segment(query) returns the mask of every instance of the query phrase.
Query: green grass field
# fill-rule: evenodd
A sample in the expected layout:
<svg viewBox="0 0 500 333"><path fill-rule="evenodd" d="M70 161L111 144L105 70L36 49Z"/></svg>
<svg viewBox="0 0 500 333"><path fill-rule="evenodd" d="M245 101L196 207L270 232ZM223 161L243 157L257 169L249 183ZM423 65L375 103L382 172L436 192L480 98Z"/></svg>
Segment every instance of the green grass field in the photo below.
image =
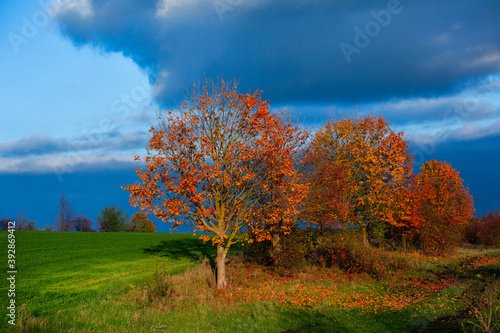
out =
<svg viewBox="0 0 500 333"><path fill-rule="evenodd" d="M413 263L411 271L399 271L380 280L362 274L348 275L339 270L320 267L305 267L291 276L279 276L261 267L243 262L237 255L229 259L228 267L229 289L220 293L210 286L211 270L207 263L200 263L201 258L215 256L214 248L187 234L87 233L16 231L16 327L7 323L7 233L2 231L0 237L3 254L0 261L2 267L0 288L2 313L0 327L0 332L268 332L464 332L458 321L466 322L463 313L466 308L462 295L472 283L500 276L500 252L496 251L470 263L462 258L481 253L468 251L446 259L426 258L410 254L401 254L399 260ZM155 272L170 275L165 296L151 296Z"/></svg>

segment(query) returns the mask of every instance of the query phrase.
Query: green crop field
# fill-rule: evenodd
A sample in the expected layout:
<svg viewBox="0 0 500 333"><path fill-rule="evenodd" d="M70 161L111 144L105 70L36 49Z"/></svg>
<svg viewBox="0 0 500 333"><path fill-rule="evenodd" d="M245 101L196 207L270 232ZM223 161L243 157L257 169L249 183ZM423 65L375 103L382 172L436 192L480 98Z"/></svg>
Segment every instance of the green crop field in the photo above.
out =
<svg viewBox="0 0 500 333"><path fill-rule="evenodd" d="M237 255L230 256L228 264L229 289L220 292L212 287L210 265L199 260L206 257L213 258L215 252L211 245L187 234L79 233L29 231L16 231L16 279L15 283L16 325L9 325L7 313L9 285L7 278L7 232L1 231L0 237L3 254L0 262L2 267L0 288L2 313L0 327L0 332L271 332L463 332L462 323L472 332L471 318L467 317L468 304L463 295L471 285L500 277L500 251L464 251L445 259L423 257L415 254L400 254L393 259L411 264L408 269L388 274L381 279L362 274L347 274L336 268L306 266L290 275L278 275L265 268L244 261Z"/></svg>

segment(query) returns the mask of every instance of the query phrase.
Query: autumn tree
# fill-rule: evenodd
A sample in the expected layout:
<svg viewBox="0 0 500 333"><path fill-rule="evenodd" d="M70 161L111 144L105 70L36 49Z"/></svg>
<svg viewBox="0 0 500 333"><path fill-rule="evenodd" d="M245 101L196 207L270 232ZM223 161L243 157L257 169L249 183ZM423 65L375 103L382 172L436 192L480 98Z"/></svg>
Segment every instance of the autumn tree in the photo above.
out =
<svg viewBox="0 0 500 333"><path fill-rule="evenodd" d="M341 200L339 213L344 217L350 217L350 223L361 227L365 246L369 245L367 232L369 228L376 231L382 229L388 224L397 223L398 217L395 213L402 210L396 209L398 197L397 193L401 187L407 186L408 180L411 173L412 158L408 153L408 142L403 137L403 132L396 133L391 130L387 121L383 117L367 116L363 118L343 118L327 122L323 128L318 131L314 140L312 149L321 153L322 159L340 170L341 174L337 179L344 178L346 184L339 183L335 186L348 186L346 190L337 190L337 200ZM322 182L327 183L336 180L327 178Z"/></svg>
<svg viewBox="0 0 500 333"><path fill-rule="evenodd" d="M274 130L269 131L267 138L259 149L269 152L260 156L255 169L256 178L260 180L255 185L254 192L252 196L256 201L251 213L249 228L254 237L249 241L255 241L271 240L271 256L275 264L279 265L279 255L284 237L289 234L299 222L299 214L303 206L303 202L307 195L308 184L303 181L302 155L309 133L295 124L295 120L286 113L282 112L269 119L268 127Z"/></svg>
<svg viewBox="0 0 500 333"><path fill-rule="evenodd" d="M156 232L156 226L152 221L148 219L146 214L143 212L138 212L133 215L130 219L129 225L127 226L126 231L131 232L147 232L152 233Z"/></svg>
<svg viewBox="0 0 500 333"><path fill-rule="evenodd" d="M78 215L72 222L73 230L79 232L91 232L95 231L92 228L93 224L91 219L83 215Z"/></svg>
<svg viewBox="0 0 500 333"><path fill-rule="evenodd" d="M458 172L445 162L432 160L423 164L420 169L420 173L416 176L412 190L410 210L410 220L411 226L418 234L421 245L425 252L433 254L441 254L450 250L458 241L463 227L468 224L474 212L473 201L472 197L464 186Z"/></svg>
<svg viewBox="0 0 500 333"><path fill-rule="evenodd" d="M305 159L305 171L304 182L309 184L307 196L301 214L304 220L312 224L319 226L322 230L325 228L335 227L340 228L345 231L349 223L354 217L353 194L353 186L342 167L334 160L328 151L314 140L306 150Z"/></svg>
<svg viewBox="0 0 500 333"><path fill-rule="evenodd" d="M114 205L112 206L106 207L101 210L97 217L98 225L98 230L101 232L120 232L125 231L125 229L128 224L128 214L124 212L122 208Z"/></svg>
<svg viewBox="0 0 500 333"><path fill-rule="evenodd" d="M207 80L204 85L195 85L192 93L177 110L159 115L158 124L150 129L152 136L144 159L145 167L136 170L141 181L125 187L131 194L131 204L140 208L166 222L171 222L174 228L186 223L193 225L195 231L202 231L201 239L210 240L217 248L217 264L216 275L218 289L226 286L225 260L229 247L242 239L236 237L237 233L244 230L259 232L261 228L252 228L251 216L255 214L258 197L256 193L259 188L264 188L262 176L262 162L272 158L277 169L282 169L284 174L289 175L292 165L284 158L280 158L283 151L277 143L282 141L273 141L279 132L280 117L270 112L268 102L261 99L259 92L244 95L237 92L237 82L228 83L223 81L216 83Z"/></svg>
<svg viewBox="0 0 500 333"><path fill-rule="evenodd" d="M55 231L72 231L73 227L72 223L74 219L74 208L68 200L64 194L62 194L59 201L59 206L57 214L55 220Z"/></svg>

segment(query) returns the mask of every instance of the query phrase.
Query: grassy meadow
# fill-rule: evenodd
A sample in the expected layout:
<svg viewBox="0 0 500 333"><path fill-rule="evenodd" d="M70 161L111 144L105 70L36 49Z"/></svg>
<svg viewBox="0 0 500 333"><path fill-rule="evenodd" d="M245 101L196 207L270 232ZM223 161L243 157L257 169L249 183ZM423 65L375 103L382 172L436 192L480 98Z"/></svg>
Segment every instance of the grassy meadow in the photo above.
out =
<svg viewBox="0 0 500 333"><path fill-rule="evenodd" d="M356 273L320 265L304 265L289 274L279 274L270 269L245 260L237 251L229 255L228 270L229 288L220 292L214 288L210 261L215 255L215 248L188 234L93 233L26 231L16 231L16 299L17 311L16 326L9 325L6 310L8 289L6 269L2 269L0 286L2 314L0 332L288 332L472 332L478 321L472 311L482 311L481 304L474 301L489 296L480 286L493 283L500 277L500 251L465 249L457 249L455 254L446 258L433 258L414 253L403 253L374 249L381 261L372 263L388 268L374 271L378 274ZM0 238L6 254L7 232L1 231ZM2 255L1 266L6 267L6 255Z"/></svg>

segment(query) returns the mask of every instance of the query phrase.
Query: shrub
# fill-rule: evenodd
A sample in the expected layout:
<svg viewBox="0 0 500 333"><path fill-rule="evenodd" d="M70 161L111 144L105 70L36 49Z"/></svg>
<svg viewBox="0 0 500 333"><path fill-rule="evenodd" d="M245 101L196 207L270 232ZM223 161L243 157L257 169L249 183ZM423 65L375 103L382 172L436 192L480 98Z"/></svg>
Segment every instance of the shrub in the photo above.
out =
<svg viewBox="0 0 500 333"><path fill-rule="evenodd" d="M478 240L481 245L496 247L500 247L500 212L498 209L493 212L489 212L484 216L480 218L477 224L477 236Z"/></svg>
<svg viewBox="0 0 500 333"><path fill-rule="evenodd" d="M473 245L479 244L478 232L478 228L479 220L477 217L473 217L468 224L464 226L463 233L463 241L470 244L475 244Z"/></svg>
<svg viewBox="0 0 500 333"><path fill-rule="evenodd" d="M373 248L368 248L363 245L351 235L344 236L338 235L333 237L325 244L316 248L316 261L321 264L328 267L336 267L348 273L366 273L377 279L386 275L388 271L399 269L403 269L407 266L405 261L401 258L385 250L381 250Z"/></svg>
<svg viewBox="0 0 500 333"><path fill-rule="evenodd" d="M0 219L0 230L8 230L8 223L15 220L11 219L12 218L2 218L4 219Z"/></svg>
<svg viewBox="0 0 500 333"><path fill-rule="evenodd" d="M492 282L469 289L465 295L465 301L468 307L469 315L473 316L476 320L471 321L469 319L468 323L472 324L475 332L475 328L477 328L482 332L498 332L500 329L500 284L497 280ZM466 330L462 323L462 327Z"/></svg>
<svg viewBox="0 0 500 333"><path fill-rule="evenodd" d="M264 241L253 243L245 249L244 253L246 257L262 265L271 266L280 274L290 274L292 269L302 266L306 261L312 255L319 244L320 232L318 229L310 228L305 229L299 228L295 228L287 235L281 234L273 240Z"/></svg>
<svg viewBox="0 0 500 333"><path fill-rule="evenodd" d="M164 300L169 298L172 294L173 289L169 278L165 272L165 268L158 265L158 257L159 256L155 255L154 260L155 263L153 275L147 286L146 292L147 300L151 303Z"/></svg>

